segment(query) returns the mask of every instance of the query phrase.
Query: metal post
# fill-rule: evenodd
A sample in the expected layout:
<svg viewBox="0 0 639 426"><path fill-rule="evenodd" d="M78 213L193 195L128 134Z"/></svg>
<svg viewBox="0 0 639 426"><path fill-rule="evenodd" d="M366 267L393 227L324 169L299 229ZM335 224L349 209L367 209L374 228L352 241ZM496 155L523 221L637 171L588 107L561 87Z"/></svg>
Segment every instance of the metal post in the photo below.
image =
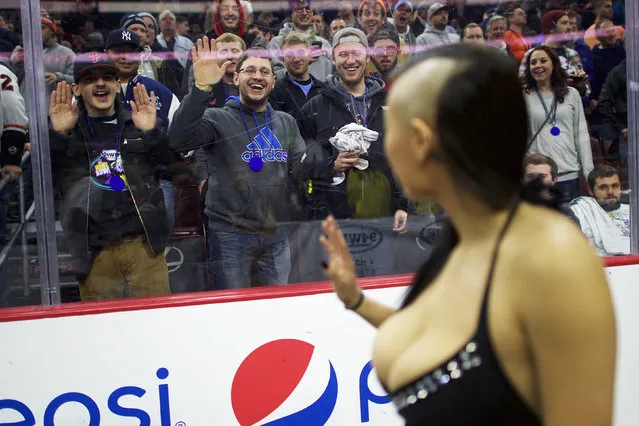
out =
<svg viewBox="0 0 639 426"><path fill-rule="evenodd" d="M60 295L57 256L57 251L51 168L50 148L48 134L48 107L45 95L46 88L43 73L43 49L40 16L40 0L20 0L21 16L25 57L25 79L27 86L27 103L29 110L29 128L31 144L34 194L36 210L37 240L40 268L40 275L42 304L46 306L60 304Z"/></svg>
<svg viewBox="0 0 639 426"><path fill-rule="evenodd" d="M24 178L22 174L19 179L19 203L20 223L23 224L21 234L22 258L23 295L26 297L30 296L28 265L28 253L26 228L25 192Z"/></svg>
<svg viewBox="0 0 639 426"><path fill-rule="evenodd" d="M628 96L628 116L629 170L630 200L631 244L631 253L639 255L639 130L639 13L639 3L635 0L626 0L625 4L626 18L626 37Z"/></svg>

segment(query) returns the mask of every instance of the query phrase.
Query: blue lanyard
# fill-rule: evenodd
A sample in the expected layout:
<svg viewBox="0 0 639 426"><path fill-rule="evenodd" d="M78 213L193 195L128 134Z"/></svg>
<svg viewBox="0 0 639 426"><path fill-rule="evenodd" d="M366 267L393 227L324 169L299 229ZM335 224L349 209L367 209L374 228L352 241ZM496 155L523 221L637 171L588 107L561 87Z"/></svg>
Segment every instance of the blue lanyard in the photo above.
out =
<svg viewBox="0 0 639 426"><path fill-rule="evenodd" d="M92 137L98 148L100 156L101 157L108 161L104 155L104 150L97 139L94 132L92 125L91 119L87 112L86 116L89 127L90 132ZM116 144L115 161L117 161L120 146L119 133L119 129L117 117L116 118L116 130L115 134Z"/></svg>
<svg viewBox="0 0 639 426"><path fill-rule="evenodd" d="M551 121L551 125L555 126L556 122L557 104L557 100L556 95L553 95L553 102L551 107L554 111L553 112L553 117ZM537 88L536 92L541 103L545 111L547 117L551 114L541 94Z"/></svg>
<svg viewBox="0 0 639 426"><path fill-rule="evenodd" d="M351 101L356 111L357 115L362 117L364 122L364 127L368 128L368 103L367 105L368 97L368 89L369 88L365 87L364 104L364 114L362 115L357 104L355 97L351 94Z"/></svg>

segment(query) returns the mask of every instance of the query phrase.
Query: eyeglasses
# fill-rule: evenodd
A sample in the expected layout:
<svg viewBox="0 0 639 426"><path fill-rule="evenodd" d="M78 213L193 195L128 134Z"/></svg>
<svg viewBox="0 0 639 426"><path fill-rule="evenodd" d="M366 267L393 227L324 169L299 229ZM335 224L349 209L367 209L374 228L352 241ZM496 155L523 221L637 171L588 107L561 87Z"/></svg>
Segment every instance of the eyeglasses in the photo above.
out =
<svg viewBox="0 0 639 426"><path fill-rule="evenodd" d="M238 72L244 73L249 76L251 77L256 76L258 72L259 72L262 77L267 78L272 76L273 75L270 69L264 68L259 69L252 67L247 67L249 68L242 69Z"/></svg>

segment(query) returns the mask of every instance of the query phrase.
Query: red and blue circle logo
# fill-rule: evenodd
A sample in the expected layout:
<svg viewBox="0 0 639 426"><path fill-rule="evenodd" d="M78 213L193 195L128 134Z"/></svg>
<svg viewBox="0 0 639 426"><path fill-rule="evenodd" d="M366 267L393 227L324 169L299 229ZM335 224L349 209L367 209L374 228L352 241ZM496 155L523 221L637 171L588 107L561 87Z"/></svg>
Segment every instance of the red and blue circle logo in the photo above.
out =
<svg viewBox="0 0 639 426"><path fill-rule="evenodd" d="M259 425L264 426L291 426L295 425L316 426L324 425L330 417L335 407L338 394L338 385L336 373L331 361L316 354L315 346L307 342L294 339L280 339L262 345L249 354L239 367L233 380L231 394L232 404L235 416L241 426ZM318 397L308 397L314 394L320 393Z"/></svg>

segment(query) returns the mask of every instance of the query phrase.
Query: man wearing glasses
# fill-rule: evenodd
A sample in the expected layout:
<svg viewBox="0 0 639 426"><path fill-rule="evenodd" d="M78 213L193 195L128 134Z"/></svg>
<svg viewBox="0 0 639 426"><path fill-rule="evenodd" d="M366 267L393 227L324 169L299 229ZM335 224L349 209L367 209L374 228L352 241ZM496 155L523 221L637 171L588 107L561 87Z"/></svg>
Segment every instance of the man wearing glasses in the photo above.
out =
<svg viewBox="0 0 639 426"><path fill-rule="evenodd" d="M235 80L239 88L239 97L231 97L222 108L208 108L213 92L231 65L230 60L219 66L215 54L217 41L203 37L192 50L195 84L176 113L169 133L172 147L180 152L202 147L206 153L208 162L215 171L215 179L209 179L205 209L209 230L209 254L214 270L214 281L217 289L245 288L251 286L288 284L291 262L288 234L277 225L289 220L291 208L291 185L300 179L308 162L304 154L305 146L293 117L283 112L272 109L268 102L268 97L275 84L272 62L262 49L248 49L237 62Z"/></svg>

